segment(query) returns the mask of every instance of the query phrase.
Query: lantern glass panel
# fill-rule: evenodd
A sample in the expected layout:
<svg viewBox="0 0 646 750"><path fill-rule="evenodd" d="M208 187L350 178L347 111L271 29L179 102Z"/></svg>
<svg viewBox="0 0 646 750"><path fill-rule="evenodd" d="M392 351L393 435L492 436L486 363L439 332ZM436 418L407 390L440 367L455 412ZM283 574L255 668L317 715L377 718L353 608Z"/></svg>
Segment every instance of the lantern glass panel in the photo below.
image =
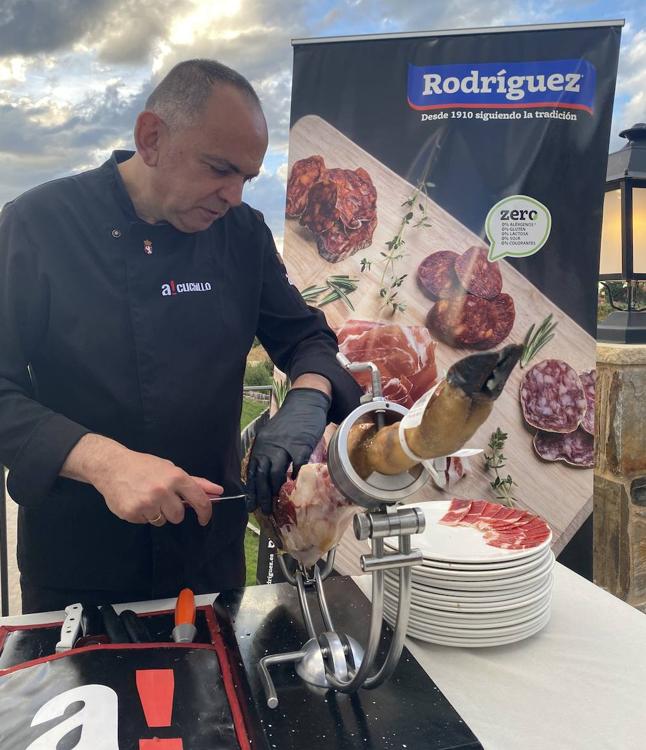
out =
<svg viewBox="0 0 646 750"><path fill-rule="evenodd" d="M621 190L618 188L605 193L604 201L601 245L600 274L622 274L622 267L621 196Z"/></svg>
<svg viewBox="0 0 646 750"><path fill-rule="evenodd" d="M646 274L646 187L633 187L632 193L633 205L633 264L635 273Z"/></svg>

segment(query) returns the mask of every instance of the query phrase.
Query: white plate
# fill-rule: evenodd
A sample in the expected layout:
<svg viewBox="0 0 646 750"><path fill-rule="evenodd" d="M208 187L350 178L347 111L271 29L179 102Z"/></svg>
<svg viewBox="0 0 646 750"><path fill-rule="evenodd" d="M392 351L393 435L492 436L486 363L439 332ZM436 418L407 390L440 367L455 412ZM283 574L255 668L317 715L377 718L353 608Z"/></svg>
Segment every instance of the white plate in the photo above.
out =
<svg viewBox="0 0 646 750"><path fill-rule="evenodd" d="M454 616L446 613L410 608L409 621L421 627L428 626L437 629L456 629L472 631L477 631L484 634L495 628L505 628L518 625L539 619L551 605L551 596L549 595L536 605L518 610L513 610L509 613L498 613L498 617L484 618L474 615ZM384 611L392 618L396 617L396 607L385 602Z"/></svg>
<svg viewBox="0 0 646 750"><path fill-rule="evenodd" d="M500 561L496 560L489 562L476 563L460 561L461 562L438 560L424 556L422 565L426 567L431 567L444 570L452 570L469 572L476 571L484 571L508 569L531 563L543 557L547 554L548 550L545 546L533 554L522 558ZM396 546L386 543L386 545L390 551L398 551ZM415 537L411 536L411 546L415 549Z"/></svg>
<svg viewBox="0 0 646 750"><path fill-rule="evenodd" d="M470 570L438 568L429 563L419 566L414 566L412 571L447 580L497 580L518 577L539 568L552 554L550 549L546 548L544 552L527 562L502 568L489 568L482 570Z"/></svg>
<svg viewBox="0 0 646 750"><path fill-rule="evenodd" d="M448 579L439 575L434 575L421 568L412 568L412 581L419 586L451 590L455 592L482 591L512 591L520 589L534 582L538 582L551 571L555 561L554 555L550 552L549 556L535 569L510 578L472 580ZM392 571L386 571L386 578L392 583L398 575Z"/></svg>
<svg viewBox="0 0 646 750"><path fill-rule="evenodd" d="M489 609L497 607L511 607L514 603L525 602L531 597L538 596L551 588L553 581L551 576L537 586L533 586L529 589L510 593L506 592L492 596L468 596L451 595L444 598L430 590L425 591L412 589L412 600L422 604L428 604L438 608L450 606L455 609L471 607L482 609ZM398 596L397 590L390 589L389 593ZM434 591L442 592L441 588Z"/></svg>
<svg viewBox="0 0 646 750"><path fill-rule="evenodd" d="M448 608L464 611L479 611L484 609L493 611L497 608L506 609L515 606L523 606L534 601L552 588L554 576L550 575L546 580L522 590L515 592L488 592L470 595L457 593L453 594L444 590L416 587L413 583L412 592L412 600L421 603L427 603L437 608ZM398 596L398 586L389 586L387 581L384 588L396 597Z"/></svg>
<svg viewBox="0 0 646 750"><path fill-rule="evenodd" d="M513 577L461 578L445 577L442 571L430 571L424 568L420 568L412 570L412 579L423 586L430 586L440 588L449 588L456 591L505 590L517 588L529 582L542 575L553 567L555 561L554 554L550 551L548 556L536 567L527 571L522 571Z"/></svg>
<svg viewBox="0 0 646 750"><path fill-rule="evenodd" d="M423 641L446 646L472 648L491 647L509 644L525 639L537 633L545 627L550 620L551 609L546 615L531 626L526 631L497 637L473 639L474 638L453 638L430 634L413 627L409 625L408 632L409 636Z"/></svg>
<svg viewBox="0 0 646 750"><path fill-rule="evenodd" d="M498 561L506 561L530 557L536 554L552 543L552 533L540 544L534 547L520 550L510 550L491 546L486 543L482 531L470 526L450 526L438 523L450 508L450 501L433 501L420 504L426 518L426 528L422 533L414 535L411 539L411 545L420 549L426 559L462 563L466 562L479 563L488 563ZM392 549L392 541L388 545Z"/></svg>
<svg viewBox="0 0 646 750"><path fill-rule="evenodd" d="M436 559L424 553L422 565L429 566L445 570L461 570L465 571L486 570L494 570L512 568L529 562L545 555L547 551L547 546L528 550L531 554L518 558L504 559L506 560L492 559L491 561L479 562L473 562L462 560L440 560ZM386 538L385 545L389 551L399 552L397 545L392 544ZM411 547L422 550L420 546L415 544L416 540L416 536L411 536Z"/></svg>
<svg viewBox="0 0 646 750"><path fill-rule="evenodd" d="M489 609L483 609L472 611L460 609L441 609L432 604L412 600L411 605L411 612L418 617L429 617L448 622L480 622L484 623L515 619L521 617L531 616L544 606L545 602L551 600L551 589L548 589L528 604L520 606L513 605L505 608ZM392 594L385 592L384 606L396 612L398 601Z"/></svg>

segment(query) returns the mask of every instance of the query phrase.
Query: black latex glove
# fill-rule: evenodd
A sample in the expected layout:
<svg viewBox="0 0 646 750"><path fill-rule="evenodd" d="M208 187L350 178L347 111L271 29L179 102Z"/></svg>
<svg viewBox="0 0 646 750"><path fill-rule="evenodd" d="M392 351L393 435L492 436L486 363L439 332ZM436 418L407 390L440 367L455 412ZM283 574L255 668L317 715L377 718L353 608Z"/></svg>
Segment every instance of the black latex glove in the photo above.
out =
<svg viewBox="0 0 646 750"><path fill-rule="evenodd" d="M295 479L301 467L308 462L313 451L323 435L327 422L327 413L332 400L324 393L314 388L295 388L290 390L276 414L261 428L254 442L249 462L247 478L247 508L250 513L258 507L267 515L272 512L272 499L276 496L285 480L289 465L293 464L292 475Z"/></svg>

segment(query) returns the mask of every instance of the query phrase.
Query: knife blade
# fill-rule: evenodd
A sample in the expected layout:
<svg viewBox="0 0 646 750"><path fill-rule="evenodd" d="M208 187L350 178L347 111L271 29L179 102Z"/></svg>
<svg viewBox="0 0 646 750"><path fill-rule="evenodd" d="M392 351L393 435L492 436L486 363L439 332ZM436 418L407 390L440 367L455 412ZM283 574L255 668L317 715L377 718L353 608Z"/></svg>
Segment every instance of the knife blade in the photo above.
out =
<svg viewBox="0 0 646 750"><path fill-rule="evenodd" d="M213 503L215 503L226 500L243 500L247 497L246 493L241 493L243 494L232 495L212 496L208 496L208 499ZM182 503L188 504L186 500L182 498Z"/></svg>

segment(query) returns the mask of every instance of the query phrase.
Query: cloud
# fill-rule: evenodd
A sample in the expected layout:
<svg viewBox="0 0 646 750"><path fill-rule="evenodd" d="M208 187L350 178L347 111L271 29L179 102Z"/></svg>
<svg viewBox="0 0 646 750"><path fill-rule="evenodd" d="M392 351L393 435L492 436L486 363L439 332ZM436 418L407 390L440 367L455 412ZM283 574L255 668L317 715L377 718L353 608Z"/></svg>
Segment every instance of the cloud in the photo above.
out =
<svg viewBox="0 0 646 750"><path fill-rule="evenodd" d="M490 0L486 3L469 0L455 0L445 3L424 3L394 0L384 0L380 4L383 8L382 26L384 31L420 31L438 29L448 29L486 27L503 25L507 23L520 23L514 3L504 0Z"/></svg>
<svg viewBox="0 0 646 750"><path fill-rule="evenodd" d="M590 13L589 0L530 2L491 0L487 3L458 0L422 4L408 0L348 0L334 3L311 0L60 0L0 0L0 203L22 187L102 161L113 147L131 143L133 122L148 94L175 63L193 57L215 58L240 71L254 84L262 101L270 131L270 169L249 188L250 200L266 213L275 232L282 228L291 88L292 38L485 26L552 21L582 17ZM616 131L646 118L646 35L641 4L626 0L632 24L624 33L613 133L619 147Z"/></svg>
<svg viewBox="0 0 646 750"><path fill-rule="evenodd" d="M107 86L100 95L91 94L77 104L71 106L47 99L37 103L25 97L12 102L0 93L0 199L0 206L25 190L41 182L83 169L97 166L107 158L113 148L130 145L132 124L142 104L141 96L124 94L125 83L118 81Z"/></svg>
<svg viewBox="0 0 646 750"><path fill-rule="evenodd" d="M285 182L281 174L270 173L264 172L245 189L244 201L261 210L265 216L265 220L275 236L281 236L284 231Z"/></svg>
<svg viewBox="0 0 646 750"><path fill-rule="evenodd" d="M611 153L626 146L626 141L618 136L619 132L638 122L646 122L646 30L642 28L633 32L631 27L624 31L620 57L614 110L611 133L610 148Z"/></svg>
<svg viewBox="0 0 646 750"><path fill-rule="evenodd" d="M91 41L97 45L98 59L107 64L136 64L150 62L159 46L173 28L196 4L190 0L153 0L149 2L142 0L120 0L108 12L100 35L92 33ZM211 5L216 6L221 4L214 0Z"/></svg>
<svg viewBox="0 0 646 750"><path fill-rule="evenodd" d="M89 32L101 26L110 4L110 0L62 0L39 2L35 0L5 0L0 7L0 48L2 56L21 55L31 55L42 52L49 52L67 47L83 37Z"/></svg>

